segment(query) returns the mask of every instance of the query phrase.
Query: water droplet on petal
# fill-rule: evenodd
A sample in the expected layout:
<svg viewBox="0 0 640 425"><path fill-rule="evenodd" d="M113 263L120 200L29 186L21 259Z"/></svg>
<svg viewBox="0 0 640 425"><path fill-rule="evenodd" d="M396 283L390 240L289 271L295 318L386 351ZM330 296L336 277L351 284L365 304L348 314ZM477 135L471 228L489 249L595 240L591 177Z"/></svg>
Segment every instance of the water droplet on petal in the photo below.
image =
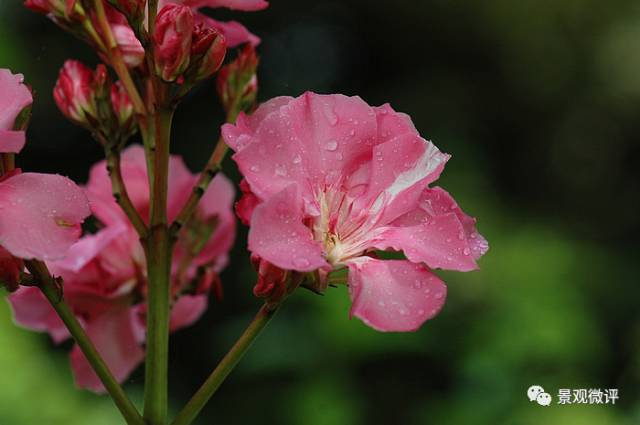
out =
<svg viewBox="0 0 640 425"><path fill-rule="evenodd" d="M297 267L308 267L310 263L306 258L299 257L299 258L294 259L294 265Z"/></svg>
<svg viewBox="0 0 640 425"><path fill-rule="evenodd" d="M260 170L260 168L256 165L254 165L250 167L250 170L253 172L259 172Z"/></svg>
<svg viewBox="0 0 640 425"><path fill-rule="evenodd" d="M338 142L335 140L329 140L326 145L326 150L330 151L334 151L336 150L338 146Z"/></svg>
<svg viewBox="0 0 640 425"><path fill-rule="evenodd" d="M296 154L293 159L292 161L294 164L298 164L301 163L302 159L300 155L298 154Z"/></svg>
<svg viewBox="0 0 640 425"><path fill-rule="evenodd" d="M282 177L287 175L287 170L285 165L283 164L276 164L275 169L275 175L278 176Z"/></svg>
<svg viewBox="0 0 640 425"><path fill-rule="evenodd" d="M467 256L471 254L469 253L471 253L469 248L464 248L463 250L463 254Z"/></svg>

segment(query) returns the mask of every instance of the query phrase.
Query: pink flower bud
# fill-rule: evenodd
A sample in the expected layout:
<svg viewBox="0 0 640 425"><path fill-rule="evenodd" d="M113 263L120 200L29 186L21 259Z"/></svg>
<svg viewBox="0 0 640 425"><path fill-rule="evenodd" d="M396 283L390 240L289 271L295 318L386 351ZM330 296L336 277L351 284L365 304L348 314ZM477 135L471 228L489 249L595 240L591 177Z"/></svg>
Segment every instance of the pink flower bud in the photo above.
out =
<svg viewBox="0 0 640 425"><path fill-rule="evenodd" d="M222 103L227 112L234 109L241 111L245 111L249 109L254 105L257 94L258 86L256 71L259 60L256 54L254 46L250 44L246 44L239 53L238 57L219 71L217 82L217 90Z"/></svg>
<svg viewBox="0 0 640 425"><path fill-rule="evenodd" d="M224 60L227 46L225 37L218 31L212 28L200 24L195 27L193 34L191 52L191 62L195 69L194 81L200 81L209 77L215 73L221 66Z"/></svg>
<svg viewBox="0 0 640 425"><path fill-rule="evenodd" d="M113 110L116 117L118 126L121 132L129 135L135 132L136 125L134 117L134 111L132 103L124 87L120 81L118 81L111 86L111 90L110 97Z"/></svg>
<svg viewBox="0 0 640 425"><path fill-rule="evenodd" d="M287 279L288 275L286 271L262 259L252 257L252 263L257 266L258 278L256 285L254 287L253 292L256 297L265 298L268 303L278 303L284 298L287 293Z"/></svg>
<svg viewBox="0 0 640 425"><path fill-rule="evenodd" d="M95 121L97 117L97 113L94 89L94 75L93 71L78 61L74 60L67 60L62 68L57 82L54 88L54 98L57 105L63 114L72 121L80 125L87 126L91 126Z"/></svg>
<svg viewBox="0 0 640 425"><path fill-rule="evenodd" d="M192 37L194 27L194 19L193 14L190 8L186 6L175 4L170 4L162 8L157 17L154 37L154 43L155 71L164 81L174 81L188 68L190 61Z"/></svg>
<svg viewBox="0 0 640 425"><path fill-rule="evenodd" d="M128 24L112 24L111 28L117 44L123 56L124 62L128 67L132 68L140 66L144 60L145 52L143 47Z"/></svg>

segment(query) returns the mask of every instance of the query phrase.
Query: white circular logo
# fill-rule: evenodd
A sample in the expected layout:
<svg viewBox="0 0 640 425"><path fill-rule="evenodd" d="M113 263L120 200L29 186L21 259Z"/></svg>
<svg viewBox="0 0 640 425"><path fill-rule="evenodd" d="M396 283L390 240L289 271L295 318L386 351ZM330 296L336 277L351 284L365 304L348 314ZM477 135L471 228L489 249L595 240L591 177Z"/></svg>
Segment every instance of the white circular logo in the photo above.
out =
<svg viewBox="0 0 640 425"><path fill-rule="evenodd" d="M537 385L531 385L527 391L527 395L530 401L536 401L540 405L545 407L550 405L552 401L552 398L550 394L545 392L544 387Z"/></svg>

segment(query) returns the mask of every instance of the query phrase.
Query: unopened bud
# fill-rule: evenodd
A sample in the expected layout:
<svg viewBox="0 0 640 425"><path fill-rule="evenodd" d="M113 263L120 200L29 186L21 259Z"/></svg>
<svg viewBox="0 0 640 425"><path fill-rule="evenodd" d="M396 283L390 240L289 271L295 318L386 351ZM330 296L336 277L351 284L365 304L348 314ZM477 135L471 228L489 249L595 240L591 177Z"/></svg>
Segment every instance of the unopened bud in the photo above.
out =
<svg viewBox="0 0 640 425"><path fill-rule="evenodd" d="M232 110L239 111L246 111L252 108L255 103L258 87L256 72L259 61L253 45L247 43L240 51L238 57L219 71L217 82L217 90L222 103L227 112Z"/></svg>
<svg viewBox="0 0 640 425"><path fill-rule="evenodd" d="M154 52L155 68L156 74L166 81L171 82L176 80L186 70L190 63L192 36L194 28L194 18L191 9L187 6L175 4L169 4L161 9L157 17L155 32L153 36L154 42Z"/></svg>
<svg viewBox="0 0 640 425"><path fill-rule="evenodd" d="M54 88L54 98L57 105L61 112L69 119L75 123L87 127L93 127L97 119L97 110L95 98L94 72L90 69L78 61L74 60L67 60L62 68L57 82Z"/></svg>
<svg viewBox="0 0 640 425"><path fill-rule="evenodd" d="M210 27L200 24L195 27L193 34L191 49L191 68L193 69L192 80L194 82L203 80L213 75L221 66L225 57L227 45L225 37L218 31Z"/></svg>
<svg viewBox="0 0 640 425"><path fill-rule="evenodd" d="M287 295L288 291L287 284L288 272L272 264L265 260L255 256L252 256L251 260L258 273L257 283L254 287L253 292L256 297L264 298L268 304L278 304Z"/></svg>
<svg viewBox="0 0 640 425"><path fill-rule="evenodd" d="M125 64L130 68L134 68L140 66L144 60L145 52L143 47L133 31L127 24L112 24L111 29L117 44L122 54Z"/></svg>

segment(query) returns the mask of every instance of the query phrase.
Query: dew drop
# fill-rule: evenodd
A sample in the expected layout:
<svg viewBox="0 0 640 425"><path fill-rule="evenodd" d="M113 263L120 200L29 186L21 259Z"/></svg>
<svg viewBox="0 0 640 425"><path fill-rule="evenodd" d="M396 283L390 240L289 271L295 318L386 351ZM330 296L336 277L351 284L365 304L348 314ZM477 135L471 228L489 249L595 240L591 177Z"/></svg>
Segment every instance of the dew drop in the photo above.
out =
<svg viewBox="0 0 640 425"><path fill-rule="evenodd" d="M250 167L250 170L253 172L259 172L260 170L260 168L258 166L254 165Z"/></svg>
<svg viewBox="0 0 640 425"><path fill-rule="evenodd" d="M294 265L298 267L305 267L309 266L310 263L309 262L306 258L299 257L299 258L294 259Z"/></svg>
<svg viewBox="0 0 640 425"><path fill-rule="evenodd" d="M287 170L285 165L283 164L276 164L275 169L275 175L278 176L282 177L287 175Z"/></svg>
<svg viewBox="0 0 640 425"><path fill-rule="evenodd" d="M338 142L335 140L329 140L326 145L326 150L330 151L334 151L336 150L338 146Z"/></svg>
<svg viewBox="0 0 640 425"><path fill-rule="evenodd" d="M470 249L465 247L463 250L463 254L467 256L470 255L471 251L470 253Z"/></svg>
<svg viewBox="0 0 640 425"><path fill-rule="evenodd" d="M293 159L292 161L294 164L298 164L301 163L302 159L300 155L298 154L296 154Z"/></svg>

